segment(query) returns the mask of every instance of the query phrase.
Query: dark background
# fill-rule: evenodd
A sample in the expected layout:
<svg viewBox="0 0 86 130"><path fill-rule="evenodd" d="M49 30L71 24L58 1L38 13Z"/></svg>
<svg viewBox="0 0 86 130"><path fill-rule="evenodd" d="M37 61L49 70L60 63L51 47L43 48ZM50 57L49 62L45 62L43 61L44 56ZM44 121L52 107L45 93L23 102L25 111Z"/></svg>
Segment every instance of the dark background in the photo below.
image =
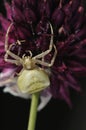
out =
<svg viewBox="0 0 86 130"><path fill-rule="evenodd" d="M73 91L71 91L71 99L73 104L73 108L71 110L67 105L67 104L63 101L52 99L44 109L40 112L38 112L36 128L35 130L86 130L86 82L84 78L81 82L82 87L83 91L82 94L78 94L77 92ZM28 119L29 115L30 105L30 100L26 100L12 96L9 94L3 94L2 89L0 89L0 120L1 118L0 125L0 130L27 130Z"/></svg>
<svg viewBox="0 0 86 130"><path fill-rule="evenodd" d="M74 108L70 109L67 104L63 101L52 99L48 104L42 111L38 113L37 119L36 130L86 130L86 78L81 78L80 83L82 87L82 91L83 90L81 94L79 94L76 92L72 90L71 91L70 93L72 102L73 103L73 107ZM26 100L19 98L17 98L9 94L3 94L2 89L1 87L0 90L0 120L1 118L0 125L0 130L27 130L28 119L29 115L30 105L30 100ZM4 11L3 3L2 0L0 0L0 11Z"/></svg>

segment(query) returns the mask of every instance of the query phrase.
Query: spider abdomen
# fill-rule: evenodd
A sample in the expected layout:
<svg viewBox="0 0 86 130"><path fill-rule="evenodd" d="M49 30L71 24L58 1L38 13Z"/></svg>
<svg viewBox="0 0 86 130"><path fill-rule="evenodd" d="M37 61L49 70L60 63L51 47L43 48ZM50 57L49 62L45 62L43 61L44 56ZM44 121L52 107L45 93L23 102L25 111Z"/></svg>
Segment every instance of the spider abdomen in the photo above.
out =
<svg viewBox="0 0 86 130"><path fill-rule="evenodd" d="M35 69L31 70L23 70L18 78L18 81L17 81L19 89L20 89L22 93L27 93L31 94L37 92L38 92L44 89L50 85L50 82L48 74L43 70L41 69Z"/></svg>

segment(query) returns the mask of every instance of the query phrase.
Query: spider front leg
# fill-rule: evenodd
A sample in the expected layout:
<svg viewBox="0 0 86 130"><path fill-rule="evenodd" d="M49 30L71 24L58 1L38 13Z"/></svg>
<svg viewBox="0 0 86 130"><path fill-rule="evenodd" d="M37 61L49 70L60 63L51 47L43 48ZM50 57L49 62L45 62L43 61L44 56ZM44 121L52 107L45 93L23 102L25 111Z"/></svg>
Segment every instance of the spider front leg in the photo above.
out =
<svg viewBox="0 0 86 130"><path fill-rule="evenodd" d="M48 63L43 60L42 61L37 59L36 58L36 63L44 66L49 67L53 66L54 63L57 55L57 50L55 45L54 44L54 49L55 51L53 57L54 58L52 58L50 63ZM44 53L45 53L45 52L44 51Z"/></svg>
<svg viewBox="0 0 86 130"><path fill-rule="evenodd" d="M11 52L10 49L14 44L15 46L15 43L14 43L9 46L8 43L9 34L11 27L12 29L13 23L11 23L8 28L7 31L5 38L5 49L6 53L4 59L7 63L8 62L18 65L20 65L22 63L22 59L18 56ZM25 40L21 40L20 42L18 39L16 43L20 45L21 45L21 42L25 42ZM9 59L8 56L12 57L14 59Z"/></svg>
<svg viewBox="0 0 86 130"><path fill-rule="evenodd" d="M42 58L51 52L51 51L53 47L53 33L54 35L52 26L49 22L51 30L51 37L50 42L49 49L44 52L42 52L42 53L37 55L32 58L34 59L38 59Z"/></svg>
<svg viewBox="0 0 86 130"><path fill-rule="evenodd" d="M8 36L11 28L13 24L14 23L11 23L8 28L6 33L5 40L5 51L9 50L8 49Z"/></svg>
<svg viewBox="0 0 86 130"><path fill-rule="evenodd" d="M13 53L9 50L7 50L4 58L5 61L11 63L18 65L21 65L22 61L22 59L18 56ZM13 60L14 59L9 59L8 56L12 57L13 58L15 59Z"/></svg>

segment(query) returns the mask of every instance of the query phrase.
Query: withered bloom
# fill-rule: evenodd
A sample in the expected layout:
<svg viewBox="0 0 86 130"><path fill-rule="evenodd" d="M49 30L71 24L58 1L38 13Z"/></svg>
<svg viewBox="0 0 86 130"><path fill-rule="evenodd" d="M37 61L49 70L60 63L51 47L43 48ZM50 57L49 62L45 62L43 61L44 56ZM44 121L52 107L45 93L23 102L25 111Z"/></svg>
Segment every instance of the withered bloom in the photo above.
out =
<svg viewBox="0 0 86 130"><path fill-rule="evenodd" d="M33 57L39 54L48 50L50 43L51 37L53 37L53 46L55 46L57 50L57 54L54 63L51 67L47 67L42 65L38 65L42 68L48 71L50 80L50 86L42 92L42 98L48 99L46 102L53 96L55 98L60 98L64 100L70 105L71 105L69 93L69 89L70 87L76 90L76 91L80 91L80 87L78 82L78 78L82 76L86 75L86 61L85 63L86 57L86 19L83 4L81 0L12 0L12 5L10 5L6 2L5 1L5 6L7 14L7 18L4 18L1 14L0 17L0 23L1 27L0 32L0 64L1 74L0 78L1 86L6 84L6 89L5 87L4 91L8 91L13 94L19 96L28 97L28 95L26 94L22 94L18 89L16 82L17 75L15 74L14 76L14 73L18 72L22 69L22 65L18 66L14 64L6 62L4 60L5 51L4 46L8 29L10 27L9 31L8 36L8 43L10 47L10 51L16 55L22 58L23 55L29 55L31 50ZM50 53L49 53L45 56L43 60L47 63L50 63L52 58L54 54L54 48L53 48ZM53 30L53 34L51 33L50 24L51 24ZM10 28L11 23L12 25Z"/></svg>

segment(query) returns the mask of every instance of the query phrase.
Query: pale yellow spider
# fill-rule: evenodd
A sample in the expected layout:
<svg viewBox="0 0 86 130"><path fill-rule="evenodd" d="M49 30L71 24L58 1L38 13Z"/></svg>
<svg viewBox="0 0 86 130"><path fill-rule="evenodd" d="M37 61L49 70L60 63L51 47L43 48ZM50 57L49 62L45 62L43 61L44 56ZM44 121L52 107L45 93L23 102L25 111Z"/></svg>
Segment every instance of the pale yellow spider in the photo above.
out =
<svg viewBox="0 0 86 130"><path fill-rule="evenodd" d="M18 65L18 66L21 65L23 66L23 68L19 74L18 73L18 78L17 82L18 86L22 93L30 93L30 94L40 91L44 89L50 85L50 82L48 73L42 68L37 65L41 65L44 66L49 67L53 66L57 53L57 50L54 44L53 43L53 29L51 24L49 23L51 31L51 37L50 42L49 49L44 52L41 53L33 57L32 58L32 53L29 49L30 56L27 56L23 55L22 58L17 55L16 55L10 51L10 49L13 44L9 46L8 45L8 37L11 26L12 28L13 22L9 27L6 34L5 47L6 54L5 55L5 61L8 62ZM48 63L44 61L44 57L49 54L52 50L54 47L54 54L52 58L50 63ZM24 40L20 41L18 39L16 43L21 45L21 42L25 42ZM12 57L12 59L9 59L8 56Z"/></svg>

